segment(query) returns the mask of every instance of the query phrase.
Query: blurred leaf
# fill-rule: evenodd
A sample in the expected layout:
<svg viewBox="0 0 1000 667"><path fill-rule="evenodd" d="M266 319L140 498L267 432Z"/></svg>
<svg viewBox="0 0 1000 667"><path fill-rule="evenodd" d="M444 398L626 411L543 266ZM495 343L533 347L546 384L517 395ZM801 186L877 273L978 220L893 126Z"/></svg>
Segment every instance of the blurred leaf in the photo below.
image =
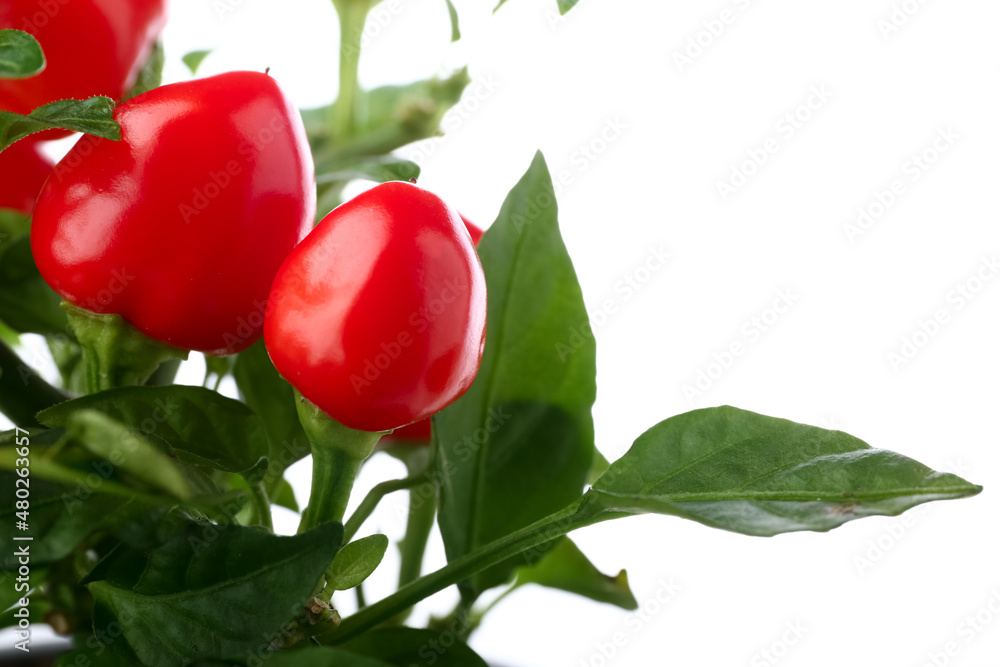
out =
<svg viewBox="0 0 1000 667"><path fill-rule="evenodd" d="M589 469L586 484L592 485L610 468L610 463L599 450L595 448L593 461L590 470Z"/></svg>
<svg viewBox="0 0 1000 667"><path fill-rule="evenodd" d="M207 56L211 54L212 50L197 50L185 54L182 58L183 63L188 67L192 75L196 75L199 68Z"/></svg>
<svg viewBox="0 0 1000 667"><path fill-rule="evenodd" d="M338 553L333 562L327 571L328 588L335 590L348 590L359 585L372 574L381 562L388 546L388 538L381 534L375 534L354 541L344 546Z"/></svg>
<svg viewBox="0 0 1000 667"><path fill-rule="evenodd" d="M147 553L124 550L104 570L108 578L87 584L95 599L109 609L122 627L124 636L142 663L154 667L180 667L193 660L245 655L249 651L265 650L272 639L278 639L282 630L309 601L318 582L338 550L342 536L341 524L327 523L307 533L291 537L277 536L259 528L193 523L161 547Z"/></svg>
<svg viewBox="0 0 1000 667"><path fill-rule="evenodd" d="M165 55L162 42L157 42L154 46L152 53L145 64L132 88L126 93L121 102L127 101L133 98L157 88L162 84L162 74L165 61Z"/></svg>
<svg viewBox="0 0 1000 667"><path fill-rule="evenodd" d="M115 101L107 97L93 97L86 100L62 100L41 106L27 115L16 114L8 111L0 111L0 151L17 141L29 135L51 129L62 129L90 134L103 138L117 141L121 139L120 127L113 117Z"/></svg>
<svg viewBox="0 0 1000 667"><path fill-rule="evenodd" d="M982 489L952 474L937 472L911 459L889 451L873 449L855 436L725 406L688 412L662 421L638 438L628 452L599 479L585 497L583 505L600 520L626 514L661 513L689 519L714 527L750 535L767 536L802 530L827 531L851 520L874 515L895 515L928 501L961 498L978 494Z"/></svg>
<svg viewBox="0 0 1000 667"><path fill-rule="evenodd" d="M622 570L615 576L606 575L599 571L568 537L564 537L535 564L518 570L515 587L519 587L528 584L535 584L576 594L600 602L612 604L627 610L637 609L638 605L629 586L626 571Z"/></svg>
<svg viewBox="0 0 1000 667"><path fill-rule="evenodd" d="M380 183L390 181L407 181L418 178L420 174L420 167L414 162L395 157L391 156L376 156L356 158L336 170L323 173L317 175L317 184L322 185L338 182L345 182L355 180L367 180Z"/></svg>
<svg viewBox="0 0 1000 667"><path fill-rule="evenodd" d="M50 288L39 273L32 254L29 235L25 234L0 245L0 319L19 333L59 334L66 332L67 322L65 311L60 307L61 297Z"/></svg>
<svg viewBox="0 0 1000 667"><path fill-rule="evenodd" d="M43 71L46 65L46 61L40 45L33 36L20 30L10 29L0 29L0 79L21 79L34 76Z"/></svg>
<svg viewBox="0 0 1000 667"><path fill-rule="evenodd" d="M411 667L416 664L440 667L488 667L487 663L465 644L455 638L455 632L444 640L442 633L430 630L424 630L404 627L373 630L348 641L343 644L343 648L355 653L379 659L396 667Z"/></svg>
<svg viewBox="0 0 1000 667"><path fill-rule="evenodd" d="M450 562L558 510L579 498L594 458L592 407L596 394L596 352L593 337L583 338L569 355L559 351L574 328L587 324L588 318L577 277L560 234L552 182L540 153L506 200L498 218L477 246L487 279L489 306L486 346L479 374L468 392L434 418L437 474L441 480L439 522ZM515 567L526 562L515 558L482 573L462 586L464 595L473 596L508 579ZM530 560L544 554L544 548L524 556Z"/></svg>
<svg viewBox="0 0 1000 667"><path fill-rule="evenodd" d="M388 663L362 656L340 649L325 647L310 646L305 648L272 652L266 653L266 667L393 667ZM255 667L261 662L259 658L253 661L215 660L205 660L192 663L191 667L243 667L251 664Z"/></svg>
<svg viewBox="0 0 1000 667"><path fill-rule="evenodd" d="M259 419L246 405L205 388L178 385L163 387L129 387L103 391L60 404L42 412L37 417L49 427L65 426L74 414L82 410L95 410L120 421L144 437L161 442L185 462L234 473L244 473L262 464L269 451L267 434Z"/></svg>
<svg viewBox="0 0 1000 667"><path fill-rule="evenodd" d="M452 34L451 39L453 43L461 39L461 35L459 23L459 19L457 11L453 4L452 0L446 0L448 10L452 29Z"/></svg>

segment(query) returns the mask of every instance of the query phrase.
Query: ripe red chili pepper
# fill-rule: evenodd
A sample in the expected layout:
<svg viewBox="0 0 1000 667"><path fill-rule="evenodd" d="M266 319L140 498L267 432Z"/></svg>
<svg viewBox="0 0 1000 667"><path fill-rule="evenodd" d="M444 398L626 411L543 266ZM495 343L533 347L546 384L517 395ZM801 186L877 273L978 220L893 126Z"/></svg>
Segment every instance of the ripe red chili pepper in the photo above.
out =
<svg viewBox="0 0 1000 667"><path fill-rule="evenodd" d="M37 38L44 52L47 63L45 70L36 76L17 80L0 80L0 109L24 114L41 105L63 99L82 99L102 94L118 101L134 84L166 20L165 0L7 0L0 4L0 28L21 29Z"/></svg>
<svg viewBox="0 0 1000 667"><path fill-rule="evenodd" d="M21 140L0 153L0 208L12 209L29 216L34 208L36 198L53 167L53 162L39 150L36 144Z"/></svg>
<svg viewBox="0 0 1000 667"><path fill-rule="evenodd" d="M393 431L390 435L383 438L380 442L380 446L391 445L403 445L419 447L429 445L432 435L431 419L427 418L418 422L404 426ZM485 232L463 215L461 217L469 233L474 245L477 245Z"/></svg>
<svg viewBox="0 0 1000 667"><path fill-rule="evenodd" d="M311 228L316 206L313 162L299 113L268 75L250 72L237 72L161 87L123 104L114 112L124 134L120 143L85 135L58 165L40 194L32 227L32 246L40 272L53 289L76 306L100 313L117 313L149 337L180 348L221 355L243 349L260 337L271 282L282 261Z"/></svg>
<svg viewBox="0 0 1000 667"><path fill-rule="evenodd" d="M265 341L276 368L302 395L340 423L354 429L373 432L392 429L427 418L457 399L469 388L478 370L484 345L486 312L486 286L482 268L459 215L438 197L409 183L391 182L374 187L332 211L290 255L275 277L265 328Z"/></svg>

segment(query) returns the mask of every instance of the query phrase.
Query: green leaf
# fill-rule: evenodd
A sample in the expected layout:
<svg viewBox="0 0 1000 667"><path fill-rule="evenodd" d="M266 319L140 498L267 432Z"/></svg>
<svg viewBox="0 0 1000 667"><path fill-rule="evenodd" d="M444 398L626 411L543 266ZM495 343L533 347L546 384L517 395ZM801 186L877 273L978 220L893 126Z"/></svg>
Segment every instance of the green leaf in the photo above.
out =
<svg viewBox="0 0 1000 667"><path fill-rule="evenodd" d="M327 571L327 588L334 590L348 590L359 585L371 575L381 562L388 546L388 538L381 534L374 534L349 543L342 548Z"/></svg>
<svg viewBox="0 0 1000 667"><path fill-rule="evenodd" d="M568 537L564 537L557 541L556 545L535 564L518 570L515 587L531 584L535 584L576 594L600 602L612 604L627 610L637 609L638 605L629 586L626 571L622 570L615 576L606 575L599 571Z"/></svg>
<svg viewBox="0 0 1000 667"><path fill-rule="evenodd" d="M455 633L451 633L450 637L444 637L441 632L403 627L374 630L343 643L343 648L355 653L379 659L396 667L411 667L415 664L439 667L488 667L487 663L466 645L455 638Z"/></svg>
<svg viewBox="0 0 1000 667"><path fill-rule="evenodd" d="M231 667L236 666L243 667L250 664L257 666L262 664L268 667L392 667L389 663L351 653L345 650L325 647L310 646L305 648L279 651L266 651L257 656L255 661L213 660L204 660L192 663L191 667Z"/></svg>
<svg viewBox="0 0 1000 667"><path fill-rule="evenodd" d="M191 493L184 475L177 467L172 459L146 440L137 429L128 426L99 411L79 405L75 410L69 411L57 426L66 428L61 444L76 443L108 462L121 471L127 472L142 482L182 499L189 498Z"/></svg>
<svg viewBox="0 0 1000 667"><path fill-rule="evenodd" d="M767 536L802 530L827 531L851 520L874 515L895 515L924 502L977 495L982 489L952 474L938 472L897 453L872 448L861 440L846 433L814 427L726 406L697 410L670 418L649 429L593 486L583 503L598 514L598 520L623 514L658 513L687 518L710 526L750 535Z"/></svg>
<svg viewBox="0 0 1000 667"><path fill-rule="evenodd" d="M381 183L389 181L406 181L420 177L420 166L413 162L389 155L387 156L368 156L352 159L341 165L333 165L332 170L317 175L317 184L321 185L356 180L366 180Z"/></svg>
<svg viewBox="0 0 1000 667"><path fill-rule="evenodd" d="M558 7L561 15L565 15L567 13L577 5L579 0L557 0Z"/></svg>
<svg viewBox="0 0 1000 667"><path fill-rule="evenodd" d="M456 9L453 4L452 0L446 0L448 10L451 23L452 32L451 41L454 42L461 40L461 35L459 23L459 17Z"/></svg>
<svg viewBox="0 0 1000 667"><path fill-rule="evenodd" d="M82 540L98 529L111 524L119 518L117 511L132 501L123 497L94 493L87 487L77 489L34 477L30 479L30 512L27 531L19 530L15 494L17 475L12 471L0 470L0 540L5 544L15 544L14 537L29 535L33 538L31 544L32 566L53 562L70 554ZM0 557L0 568L15 570L18 563L11 549Z"/></svg>
<svg viewBox="0 0 1000 667"><path fill-rule="evenodd" d="M212 50L197 50L185 54L182 58L183 63L188 67L192 75L196 75L199 68L207 56L211 54Z"/></svg>
<svg viewBox="0 0 1000 667"><path fill-rule="evenodd" d="M609 469L611 464L600 451L595 448L594 453L594 457L587 478L587 484L592 485Z"/></svg>
<svg viewBox="0 0 1000 667"><path fill-rule="evenodd" d="M110 97L93 97L82 101L72 100L62 100L41 106L27 115L16 114L8 111L0 111L0 152L15 142L29 135L51 129L63 129L77 132L81 132L116 141L121 139L120 126L113 118L115 103Z"/></svg>
<svg viewBox="0 0 1000 667"><path fill-rule="evenodd" d="M131 566L107 566L108 579L90 582L87 586L98 602L108 607L121 626L125 638L143 663L152 667L179 667L193 660L245 655L247 651L263 651L306 606L327 565L333 560L342 539L342 525L328 523L304 534L291 537L276 536L262 529L197 523L189 525L164 545L147 553L124 551L117 557Z"/></svg>
<svg viewBox="0 0 1000 667"><path fill-rule="evenodd" d="M139 74L135 84L122 98L120 102L124 102L161 86L163 69L165 61L165 54L162 42L157 42L154 46L153 50Z"/></svg>
<svg viewBox="0 0 1000 667"><path fill-rule="evenodd" d="M44 70L46 66L46 61L40 45L34 37L26 32L13 29L0 29L0 79L21 79L35 76Z"/></svg>
<svg viewBox="0 0 1000 667"><path fill-rule="evenodd" d="M228 472L244 473L260 465L269 452L267 433L257 417L246 405L202 387L185 386L129 387L103 391L60 404L38 414L38 418L49 427L65 426L75 412L92 409L118 420L144 437L164 444L183 461Z"/></svg>
<svg viewBox="0 0 1000 667"><path fill-rule="evenodd" d="M10 419L15 424L24 428L39 426L35 414L40 410L66 400L67 396L47 383L16 354L6 343L0 342L0 412Z"/></svg>
<svg viewBox="0 0 1000 667"><path fill-rule="evenodd" d="M275 462L282 472L290 466L310 453L310 446L298 418L295 403L294 390L278 373L271 362L264 345L265 341L261 340L238 354L233 373L241 398L260 418L269 436L270 444L269 456L273 469ZM269 492L274 492L272 485L278 483L278 479L269 480Z"/></svg>
<svg viewBox="0 0 1000 667"><path fill-rule="evenodd" d="M450 561L559 510L579 498L594 457L592 407L596 394L596 352L593 337L583 340L571 354L561 355L558 346L568 339L571 330L586 323L588 318L579 284L559 231L552 182L540 153L502 206L498 220L488 229L478 248L486 276L489 299L486 347L479 373L469 392L435 418L436 467L442 481L440 526ZM502 564L480 575L462 590L469 596L506 581L521 559Z"/></svg>
<svg viewBox="0 0 1000 667"><path fill-rule="evenodd" d="M29 235L25 234L0 244L0 319L14 330L21 333L64 334L68 326L65 311L60 307L61 297L50 288L39 273L31 250ZM0 227L5 225L0 220ZM0 218L6 217L0 213Z"/></svg>

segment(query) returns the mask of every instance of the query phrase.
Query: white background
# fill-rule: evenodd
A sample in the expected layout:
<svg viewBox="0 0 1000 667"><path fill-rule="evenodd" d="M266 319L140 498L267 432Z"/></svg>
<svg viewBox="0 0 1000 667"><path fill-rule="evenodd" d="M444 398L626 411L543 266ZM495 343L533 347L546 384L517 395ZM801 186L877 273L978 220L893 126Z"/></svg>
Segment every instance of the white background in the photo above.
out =
<svg viewBox="0 0 1000 667"><path fill-rule="evenodd" d="M512 0L494 15L487 0L457 0L464 40L452 46L444 0L387 1L373 12L361 71L364 86L404 83L468 63L475 84L445 124L447 137L400 151L423 165L422 183L485 227L493 220L504 197L541 148L553 173L569 175L559 197L561 226L597 329L599 390L595 414L598 448L613 460L643 431L666 417L697 407L726 404L844 431L987 486L975 499L922 506L901 517L858 520L828 534L800 533L765 540L725 533L679 519L651 516L601 524L572 536L597 565L611 574L624 566L644 611L641 617L554 591L526 588L499 603L471 644L489 660L510 667L787 665L817 667L851 665L994 665L1000 646L1000 542L997 531L1000 282L987 267L1000 251L997 197L999 5L983 0L956 3L883 0L805 3L788 0L668 3L586 0L560 21L553 0ZM166 39L169 81L187 77L179 56L194 49L215 49L200 73L267 68L301 107L325 104L335 95L338 27L328 0L175 0ZM405 493L392 497L364 529L399 537ZM872 223L850 239L846 227L898 179L903 189ZM717 186L766 145L776 150L724 201ZM380 454L367 469L361 485L402 474L402 467ZM450 590L433 598L420 613L445 613L458 597ZM684 395L701 370L716 377L701 396ZM292 470L301 502L308 496L308 462ZM745 351L724 369L710 365L736 341ZM792 294L792 306L775 318L768 310L781 291ZM660 248L672 255L665 267L646 272L645 264ZM901 365L890 362L915 335L920 347ZM392 575L369 584L370 598L390 592ZM939 309L945 316L932 337L918 334ZM185 381L201 382L197 359L184 370ZM444 563L437 541L427 567ZM296 525L290 513L278 517L285 532ZM751 336L755 316L771 323ZM679 589L665 603L664 583Z"/></svg>

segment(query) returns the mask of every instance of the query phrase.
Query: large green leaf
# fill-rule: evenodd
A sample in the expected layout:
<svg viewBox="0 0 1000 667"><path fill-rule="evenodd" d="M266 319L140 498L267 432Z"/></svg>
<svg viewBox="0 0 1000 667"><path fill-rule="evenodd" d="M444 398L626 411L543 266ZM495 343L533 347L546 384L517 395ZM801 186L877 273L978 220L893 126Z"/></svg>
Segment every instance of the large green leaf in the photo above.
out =
<svg viewBox="0 0 1000 667"><path fill-rule="evenodd" d="M851 520L874 515L895 515L924 502L973 496L982 489L952 474L937 472L900 454L873 448L854 436L726 406L697 410L669 418L643 433L623 457L614 463L586 495L583 506L599 520L616 516L653 512L687 518L714 527L750 535L768 536L802 530L827 531Z"/></svg>
<svg viewBox="0 0 1000 667"><path fill-rule="evenodd" d="M163 546L146 553L123 550L117 556L118 562L104 568L108 578L86 584L97 601L109 609L122 627L124 636L143 664L153 667L180 667L195 659L243 656L249 651L264 650L304 608L340 545L343 532L341 524L327 523L307 533L291 537L276 536L262 529L197 523L189 525Z"/></svg>
<svg viewBox="0 0 1000 667"><path fill-rule="evenodd" d="M116 141L121 139L120 127L113 117L115 101L107 97L93 97L85 100L63 100L50 103L37 108L27 115L16 114L8 111L0 111L0 152L16 141L29 135L51 129L63 129L77 132L81 132Z"/></svg>
<svg viewBox="0 0 1000 667"><path fill-rule="evenodd" d="M41 412L38 417L46 426L57 427L65 425L72 415L81 410L95 410L122 422L145 438L162 443L186 462L226 471L243 473L260 465L269 452L268 436L257 416L246 405L202 387L184 386L132 387L108 390L63 403Z"/></svg>
<svg viewBox="0 0 1000 667"><path fill-rule="evenodd" d="M515 587L531 584L535 584L576 594L600 602L612 604L627 610L633 610L639 607L630 588L625 569L614 576L607 575L598 570L568 537L564 537L535 564L518 570Z"/></svg>
<svg viewBox="0 0 1000 667"><path fill-rule="evenodd" d="M415 665L433 665L437 667L488 667L487 663L466 645L455 638L458 632L442 633L430 630L422 630L404 627L370 631L343 644L343 648L355 653L376 658L396 667L411 667Z"/></svg>
<svg viewBox="0 0 1000 667"><path fill-rule="evenodd" d="M37 75L46 67L46 61L40 45L34 37L24 31L13 29L0 29L0 79L21 79Z"/></svg>
<svg viewBox="0 0 1000 667"><path fill-rule="evenodd" d="M594 456L591 408L596 394L596 355L593 337L582 339L571 354L559 354L559 345L565 344L571 330L586 323L588 318L574 269L560 235L553 186L543 158L539 155L506 200L496 222L488 229L478 248L487 279L489 306L486 346L481 369L472 387L462 398L435 417L436 464L441 485L439 522L450 561L562 508L579 497ZM516 565L525 565L524 559L507 562L479 575L462 589L468 596L506 581Z"/></svg>

